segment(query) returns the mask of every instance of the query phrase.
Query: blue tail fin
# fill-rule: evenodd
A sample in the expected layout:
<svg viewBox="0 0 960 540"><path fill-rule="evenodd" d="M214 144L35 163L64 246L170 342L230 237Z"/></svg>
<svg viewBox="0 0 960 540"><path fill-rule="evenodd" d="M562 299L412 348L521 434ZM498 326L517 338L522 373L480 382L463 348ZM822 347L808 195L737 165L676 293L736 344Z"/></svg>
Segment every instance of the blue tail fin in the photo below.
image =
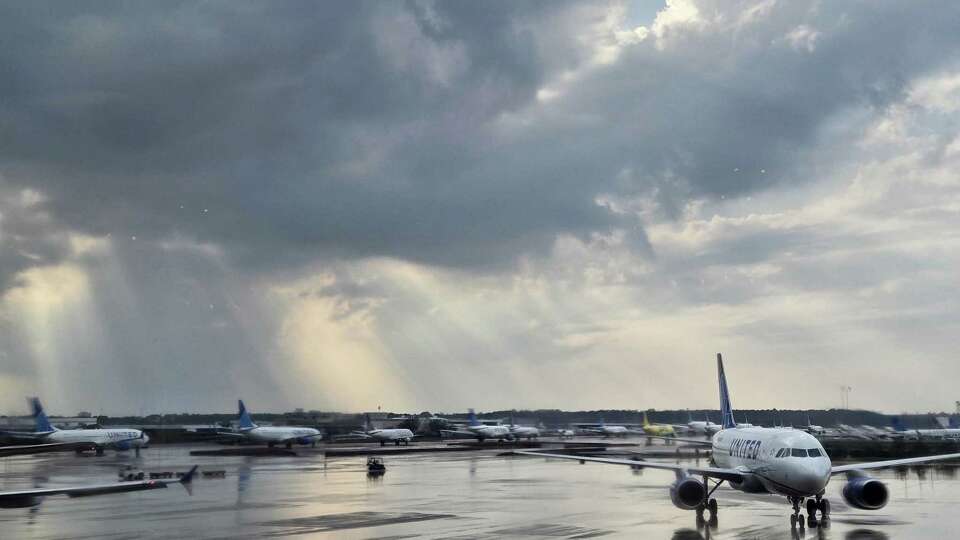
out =
<svg viewBox="0 0 960 540"><path fill-rule="evenodd" d="M477 419L474 409L473 410L472 408L468 410L468 425L471 426L476 426L480 425L480 423Z"/></svg>
<svg viewBox="0 0 960 540"><path fill-rule="evenodd" d="M239 425L240 429L245 430L252 429L258 427L252 420L242 400L238 400L239 408Z"/></svg>
<svg viewBox="0 0 960 540"><path fill-rule="evenodd" d="M48 418L44 411L41 403L38 397L33 397L28 400L30 404L35 422L35 432L51 432L56 430L50 423Z"/></svg>
<svg viewBox="0 0 960 540"><path fill-rule="evenodd" d="M722 356L719 352L717 355L717 364L719 384L720 404L722 419L721 425L723 429L727 429L734 428L736 425L730 400L728 388L723 366Z"/></svg>
<svg viewBox="0 0 960 540"><path fill-rule="evenodd" d="M956 429L960 427L960 423L958 423L958 419L956 415L951 415L949 421L949 428L952 429Z"/></svg>
<svg viewBox="0 0 960 540"><path fill-rule="evenodd" d="M897 432L902 432L906 430L899 416L894 416L891 420L892 428Z"/></svg>

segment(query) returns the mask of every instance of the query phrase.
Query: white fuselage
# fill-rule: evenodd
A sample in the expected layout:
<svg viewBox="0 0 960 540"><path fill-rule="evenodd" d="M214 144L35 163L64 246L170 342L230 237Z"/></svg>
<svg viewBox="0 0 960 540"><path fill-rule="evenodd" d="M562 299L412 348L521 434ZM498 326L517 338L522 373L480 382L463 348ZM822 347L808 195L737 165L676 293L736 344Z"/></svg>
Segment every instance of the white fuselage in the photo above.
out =
<svg viewBox="0 0 960 540"><path fill-rule="evenodd" d="M818 439L801 430L756 427L724 429L712 437L713 460L718 467L736 469L750 473L748 481L740 485L731 484L734 488L750 492L767 491L788 496L810 497L822 493L831 476L831 462Z"/></svg>
<svg viewBox="0 0 960 540"><path fill-rule="evenodd" d="M540 433L539 429L535 427L522 426L512 425L514 426L509 426L509 430L512 436L516 438L526 438L530 439L539 437Z"/></svg>
<svg viewBox="0 0 960 540"><path fill-rule="evenodd" d="M608 426L604 425L597 428L591 428L586 431L588 431L606 436L618 436L627 435L630 431L624 426L618 426L614 425Z"/></svg>
<svg viewBox="0 0 960 540"><path fill-rule="evenodd" d="M374 439L380 441L403 441L407 442L411 441L414 436L413 432L409 429L398 428L394 429L379 429L369 430L364 433Z"/></svg>
<svg viewBox="0 0 960 540"><path fill-rule="evenodd" d="M321 433L314 428L279 426L258 426L241 432L251 440L257 442L276 443L287 442L297 439L314 439Z"/></svg>
<svg viewBox="0 0 960 540"><path fill-rule="evenodd" d="M706 421L692 421L687 424L688 432L701 435L711 435L721 431L721 426L712 422Z"/></svg>
<svg viewBox="0 0 960 540"><path fill-rule="evenodd" d="M472 426L467 426L466 430L472 433L479 438L505 439L511 436L509 427L504 425L474 425Z"/></svg>
<svg viewBox="0 0 960 540"><path fill-rule="evenodd" d="M134 429L116 428L112 429L89 429L57 430L43 437L44 442L59 443L90 443L99 446L110 446L120 449L138 447L145 447L149 441L149 437L140 430Z"/></svg>

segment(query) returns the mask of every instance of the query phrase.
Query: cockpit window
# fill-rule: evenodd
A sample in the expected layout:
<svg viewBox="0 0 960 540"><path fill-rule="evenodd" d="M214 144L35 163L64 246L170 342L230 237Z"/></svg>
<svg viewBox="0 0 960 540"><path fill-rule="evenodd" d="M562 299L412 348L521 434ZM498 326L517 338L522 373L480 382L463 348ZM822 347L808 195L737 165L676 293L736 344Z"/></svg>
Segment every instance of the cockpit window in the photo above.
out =
<svg viewBox="0 0 960 540"><path fill-rule="evenodd" d="M808 449L808 453L810 457L820 457L822 454L820 450L816 448L812 448L814 449Z"/></svg>
<svg viewBox="0 0 960 540"><path fill-rule="evenodd" d="M807 457L807 450L805 449L793 448L791 451L791 455L794 457Z"/></svg>
<svg viewBox="0 0 960 540"><path fill-rule="evenodd" d="M776 455L776 458L780 458L785 457L789 454L789 450L785 448L780 448L782 449L779 449Z"/></svg>

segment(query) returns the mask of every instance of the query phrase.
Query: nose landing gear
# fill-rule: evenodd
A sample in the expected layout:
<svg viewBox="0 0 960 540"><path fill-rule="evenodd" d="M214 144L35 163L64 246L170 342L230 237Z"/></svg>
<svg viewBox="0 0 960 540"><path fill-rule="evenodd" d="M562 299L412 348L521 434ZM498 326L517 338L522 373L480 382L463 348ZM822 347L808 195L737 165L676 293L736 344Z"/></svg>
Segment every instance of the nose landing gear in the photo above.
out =
<svg viewBox="0 0 960 540"><path fill-rule="evenodd" d="M816 515L819 510L821 518L819 523L822 528L829 527L830 503L821 493L814 498L806 498L807 518L806 524L811 527L815 527L819 524ZM793 507L793 515L791 515L791 528L799 527L804 528L804 516L800 512L801 507L805 498L799 497L789 497Z"/></svg>

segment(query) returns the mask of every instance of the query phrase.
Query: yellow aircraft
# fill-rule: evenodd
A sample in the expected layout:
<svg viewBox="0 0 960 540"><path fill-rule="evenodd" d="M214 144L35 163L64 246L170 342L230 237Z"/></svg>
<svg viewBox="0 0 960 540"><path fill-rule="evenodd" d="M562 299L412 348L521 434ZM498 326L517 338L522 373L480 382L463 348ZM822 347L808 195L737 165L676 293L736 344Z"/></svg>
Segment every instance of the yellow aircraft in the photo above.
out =
<svg viewBox="0 0 960 540"><path fill-rule="evenodd" d="M654 436L669 437L673 437L677 435L672 425L662 424L651 424L648 419L646 411L645 413L644 411L642 427L645 434Z"/></svg>

